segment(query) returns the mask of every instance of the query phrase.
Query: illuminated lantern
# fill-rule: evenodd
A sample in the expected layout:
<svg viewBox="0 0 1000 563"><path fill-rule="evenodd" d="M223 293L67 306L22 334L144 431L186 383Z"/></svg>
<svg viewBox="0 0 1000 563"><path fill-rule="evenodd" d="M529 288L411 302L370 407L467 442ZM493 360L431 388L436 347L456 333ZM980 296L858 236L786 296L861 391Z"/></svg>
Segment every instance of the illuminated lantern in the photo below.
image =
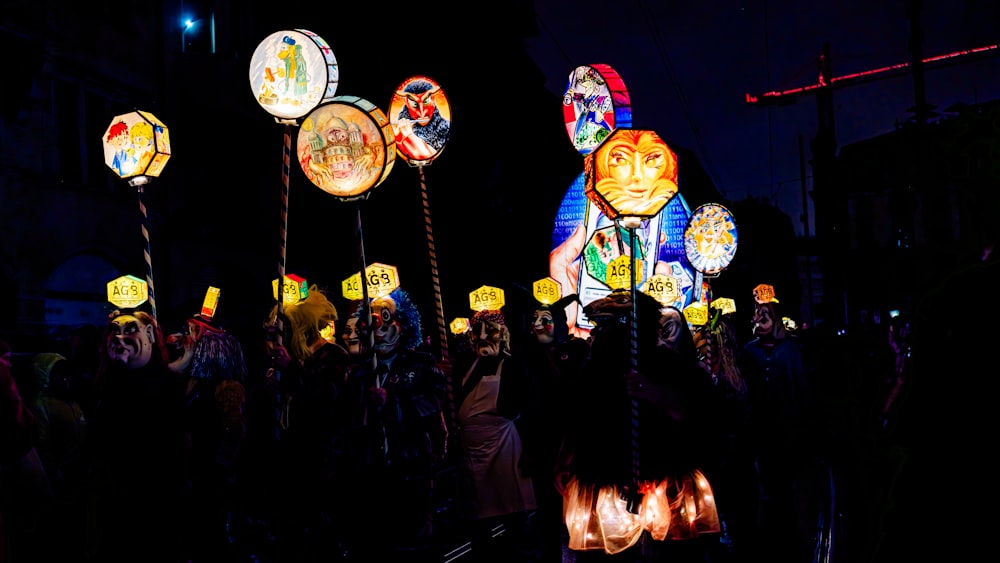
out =
<svg viewBox="0 0 1000 563"><path fill-rule="evenodd" d="M537 301L544 305L551 305L558 301L562 296L561 284L550 277L547 277L542 279L538 280L533 283L533 295Z"/></svg>
<svg viewBox="0 0 1000 563"><path fill-rule="evenodd" d="M679 281L676 277L659 274L652 275L644 286L640 288L643 291L656 299L662 306L669 306L675 303L678 295Z"/></svg>
<svg viewBox="0 0 1000 563"><path fill-rule="evenodd" d="M109 302L117 307L126 308L135 308L147 301L148 297L148 291L147 282L134 276L128 275L124 275L107 283L107 297Z"/></svg>
<svg viewBox="0 0 1000 563"><path fill-rule="evenodd" d="M315 109L303 120L298 137L297 153L300 165L307 178L320 189L345 201L367 198L370 189L379 185L391 172L396 156L395 144L391 125L382 111L366 100L353 96L339 96Z"/></svg>
<svg viewBox="0 0 1000 563"><path fill-rule="evenodd" d="M280 123L294 123L306 115L317 106L334 98L339 81L339 69L336 58L327 42L317 35L304 29L278 31L271 34L258 45L251 58L249 76L252 92L258 103Z"/></svg>
<svg viewBox="0 0 1000 563"><path fill-rule="evenodd" d="M450 136L451 124L451 108L443 90L434 80L424 76L416 76L407 79L397 87L390 102L389 109L389 120L393 127L396 153L411 166L421 166L428 165L441 154Z"/></svg>
<svg viewBox="0 0 1000 563"><path fill-rule="evenodd" d="M365 268L365 278L367 282L367 293L369 298L378 298L388 295L399 286L398 271L396 267L378 263L374 263ZM360 273L356 273L342 282L342 293L346 299L353 300L364 299L364 293L361 287L361 278Z"/></svg>
<svg viewBox="0 0 1000 563"><path fill-rule="evenodd" d="M736 225L728 209L718 204L704 204L695 209L691 215L684 233L684 243L686 255L692 266L699 272L707 276L717 275L730 264L737 249L738 237Z"/></svg>
<svg viewBox="0 0 1000 563"><path fill-rule="evenodd" d="M456 317L450 324L450 329L453 334L458 335L464 334L470 330L469 322L469 318L460 317Z"/></svg>
<svg viewBox="0 0 1000 563"><path fill-rule="evenodd" d="M753 296L756 303L761 303L776 302L775 293L773 286L766 284L760 284L753 289Z"/></svg>
<svg viewBox="0 0 1000 563"><path fill-rule="evenodd" d="M717 298L711 302L711 308L715 308L719 309L721 314L725 315L735 313L736 311L735 301L730 298Z"/></svg>
<svg viewBox="0 0 1000 563"><path fill-rule="evenodd" d="M213 318L217 309L221 291L220 289L209 285L201 308L201 315L209 319Z"/></svg>
<svg viewBox="0 0 1000 563"><path fill-rule="evenodd" d="M606 283L613 290L626 290L630 289L632 282L632 266L634 263L636 275L636 279L643 279L644 275L644 265L642 261L638 260L630 261L629 256L624 254L609 262L606 273Z"/></svg>
<svg viewBox="0 0 1000 563"><path fill-rule="evenodd" d="M494 311L500 310L505 304L505 295L503 290L499 288L484 285L469 294L470 304L470 308L475 311L489 310Z"/></svg>
<svg viewBox="0 0 1000 563"><path fill-rule="evenodd" d="M308 284L306 279L294 274L288 274L284 276L281 288L282 303L287 304L294 304L307 298L308 296ZM273 295L275 300L278 300L278 279L272 280Z"/></svg>
<svg viewBox="0 0 1000 563"><path fill-rule="evenodd" d="M612 67L606 64L595 64L576 67L569 76L563 99L563 114L567 133L575 149L581 154L588 155L617 128L631 127L632 119L629 95L622 79Z"/></svg>
<svg viewBox="0 0 1000 563"><path fill-rule="evenodd" d="M148 183L150 177L158 177L162 172L171 154L170 141L167 127L157 118L150 113L140 110L114 117L103 138L105 164L121 178L128 180L130 185L139 186Z"/></svg>
<svg viewBox="0 0 1000 563"><path fill-rule="evenodd" d="M678 192L678 157L653 130L619 129L612 132L596 150L586 156L584 161L585 193L609 219L627 218L635 227L641 221L656 216Z"/></svg>

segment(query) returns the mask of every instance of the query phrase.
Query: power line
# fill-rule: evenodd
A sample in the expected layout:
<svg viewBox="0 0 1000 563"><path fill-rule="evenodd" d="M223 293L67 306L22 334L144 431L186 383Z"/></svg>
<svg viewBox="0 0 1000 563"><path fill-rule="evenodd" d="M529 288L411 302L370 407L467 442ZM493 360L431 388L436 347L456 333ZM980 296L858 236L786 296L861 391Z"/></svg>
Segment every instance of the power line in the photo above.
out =
<svg viewBox="0 0 1000 563"><path fill-rule="evenodd" d="M636 1L645 14L645 19L650 27L659 59L667 74L668 80L675 90L680 103L681 110L690 126L699 152L702 156L704 170L713 184L725 198L727 191L716 182L715 176L712 171L713 167L710 162L700 132L691 115L686 98L676 77L662 42L656 25L654 25L652 15L642 0Z"/></svg>

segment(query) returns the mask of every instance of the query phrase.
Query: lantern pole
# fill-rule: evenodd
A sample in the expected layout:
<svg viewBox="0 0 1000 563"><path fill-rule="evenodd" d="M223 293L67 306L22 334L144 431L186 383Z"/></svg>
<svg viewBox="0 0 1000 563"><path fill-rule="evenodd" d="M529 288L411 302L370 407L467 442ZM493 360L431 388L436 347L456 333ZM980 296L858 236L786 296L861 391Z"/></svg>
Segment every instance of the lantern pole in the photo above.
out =
<svg viewBox="0 0 1000 563"><path fill-rule="evenodd" d="M637 289L635 268L637 263L636 256L638 249L636 238L636 227L641 225L641 219L637 217L625 217L623 222L629 234L630 260L630 298L631 302L630 323L630 369L638 372L638 350ZM639 420L639 405L637 397L630 397L631 432L631 455L632 483L633 489L626 500L629 512L638 513L639 509L640 461Z"/></svg>
<svg viewBox="0 0 1000 563"><path fill-rule="evenodd" d="M438 327L440 358L444 360L450 358L447 329L445 318L435 244L434 239L424 165L422 164L415 167L418 169L420 182L428 250L436 309L436 318ZM456 409L453 378L449 376L446 380L446 399L448 403L449 422L455 427L455 413Z"/></svg>
<svg viewBox="0 0 1000 563"><path fill-rule="evenodd" d="M154 319L157 320L155 294L152 267L150 238L148 228L148 214L143 200L144 190L144 186L148 181L147 176L140 176L130 180L130 184L137 188L139 206L142 217L141 230L145 242L144 259L146 267L146 278L148 289L148 299L151 309L151 313Z"/></svg>
<svg viewBox="0 0 1000 563"><path fill-rule="evenodd" d="M286 270L286 253L290 175L291 136L292 124L285 121L283 137L282 174L282 185L280 207L278 275L277 310L274 322L275 330L275 340L277 345L282 345L283 337L284 293L283 289Z"/></svg>
<svg viewBox="0 0 1000 563"><path fill-rule="evenodd" d="M361 199L356 202L356 234L358 242L362 296L362 305L367 335L368 347L368 352L371 356L370 364L376 388L381 388L382 383L377 372L378 363L374 348L374 331L372 325L371 305L367 286L368 282L366 275L367 267L364 246L361 215ZM379 423L381 438L381 452L383 456L388 455L388 445L385 427ZM369 422L367 402L364 412L363 425L367 426Z"/></svg>

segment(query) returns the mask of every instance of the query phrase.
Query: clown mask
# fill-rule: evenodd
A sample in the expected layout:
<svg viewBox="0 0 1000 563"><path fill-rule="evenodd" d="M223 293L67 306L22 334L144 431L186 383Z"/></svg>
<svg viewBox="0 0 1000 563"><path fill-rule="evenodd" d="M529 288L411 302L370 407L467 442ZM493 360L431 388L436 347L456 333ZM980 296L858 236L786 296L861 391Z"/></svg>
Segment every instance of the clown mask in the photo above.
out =
<svg viewBox="0 0 1000 563"><path fill-rule="evenodd" d="M402 336L403 328L396 314L396 302L390 298L386 297L372 301L372 317L374 333L374 350L379 357L386 357L395 354L402 343Z"/></svg>
<svg viewBox="0 0 1000 563"><path fill-rule="evenodd" d="M551 344L555 339L555 331L554 318L552 312L547 309L538 309L533 312L532 327L532 331L538 342L542 344Z"/></svg>
<svg viewBox="0 0 1000 563"><path fill-rule="evenodd" d="M147 365L152 357L155 340L155 329L153 325L145 322L132 315L120 315L110 321L108 337L106 344L106 352L111 361L130 370L139 369Z"/></svg>

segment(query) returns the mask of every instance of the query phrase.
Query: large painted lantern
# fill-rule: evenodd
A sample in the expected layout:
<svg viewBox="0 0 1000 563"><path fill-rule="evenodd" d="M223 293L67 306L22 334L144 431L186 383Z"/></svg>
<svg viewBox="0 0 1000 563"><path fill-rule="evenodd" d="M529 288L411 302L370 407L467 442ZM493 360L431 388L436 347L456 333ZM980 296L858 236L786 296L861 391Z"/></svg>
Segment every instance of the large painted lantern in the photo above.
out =
<svg viewBox="0 0 1000 563"><path fill-rule="evenodd" d="M563 99L563 114L568 136L575 149L583 155L589 154L599 145L618 127L631 127L631 111L629 95L622 79L610 65L603 64L577 66L569 76Z"/></svg>
<svg viewBox="0 0 1000 563"><path fill-rule="evenodd" d="M585 157L584 167L586 196L611 220L622 218L640 221L656 216L678 192L678 161L676 155L654 130L615 129L595 151Z"/></svg>
<svg viewBox="0 0 1000 563"><path fill-rule="evenodd" d="M132 187L145 184L153 177L158 177L162 172L171 154L170 141L167 127L151 113L139 110L114 117L103 137L105 164L121 178L127 180Z"/></svg>
<svg viewBox="0 0 1000 563"><path fill-rule="evenodd" d="M298 137L297 153L300 165L307 178L320 189L345 201L367 198L370 189L379 185L391 172L396 156L395 143L391 125L382 111L373 104L357 96L339 96L313 110L302 123Z"/></svg>
<svg viewBox="0 0 1000 563"><path fill-rule="evenodd" d="M339 67L332 50L325 40L314 33L304 29L275 31L258 45L251 58L249 76L252 92L259 104L279 122L295 122L305 116L317 106L334 98L339 81Z"/></svg>
<svg viewBox="0 0 1000 563"><path fill-rule="evenodd" d="M401 83L394 92L389 105L389 120L393 127L396 150L399 156L411 166L423 166L429 164L441 154L450 136L451 124L451 108L443 90L439 84L425 76L414 76Z"/></svg>

